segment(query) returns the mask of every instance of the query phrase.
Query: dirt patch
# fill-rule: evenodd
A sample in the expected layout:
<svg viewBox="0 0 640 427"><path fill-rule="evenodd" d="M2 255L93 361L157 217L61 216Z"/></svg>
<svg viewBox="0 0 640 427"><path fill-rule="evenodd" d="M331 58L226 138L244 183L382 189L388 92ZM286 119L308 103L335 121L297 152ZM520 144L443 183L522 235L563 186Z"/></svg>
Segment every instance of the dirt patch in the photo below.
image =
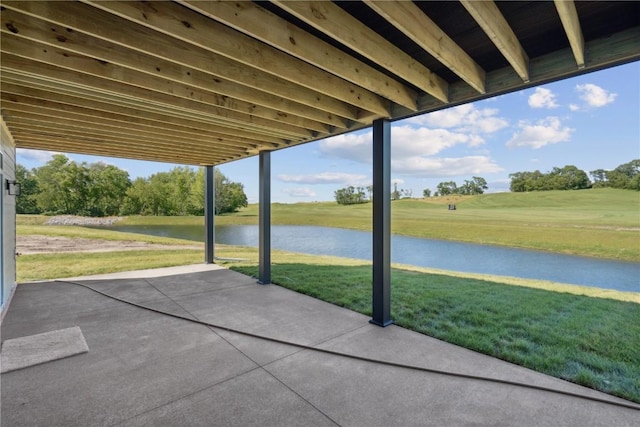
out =
<svg viewBox="0 0 640 427"><path fill-rule="evenodd" d="M143 250L173 250L196 249L203 249L203 245L174 245L158 244L136 241L114 241L80 238L73 238L52 236L34 235L29 235L25 236L17 236L16 241L16 253L23 254L56 253L71 252L103 252L120 251Z"/></svg>

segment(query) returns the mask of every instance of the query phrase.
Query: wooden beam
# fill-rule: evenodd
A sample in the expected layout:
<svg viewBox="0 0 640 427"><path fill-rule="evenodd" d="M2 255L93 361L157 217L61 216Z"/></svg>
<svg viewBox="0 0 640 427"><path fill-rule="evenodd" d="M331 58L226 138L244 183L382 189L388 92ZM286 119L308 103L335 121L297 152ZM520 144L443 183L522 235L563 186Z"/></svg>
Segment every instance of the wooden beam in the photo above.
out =
<svg viewBox="0 0 640 427"><path fill-rule="evenodd" d="M448 102L448 85L446 81L393 45L383 37L373 31L332 2L300 1L284 1L277 0L272 1L283 9L310 25L381 66L443 102Z"/></svg>
<svg viewBox="0 0 640 427"><path fill-rule="evenodd" d="M179 119L169 114L160 114L149 112L142 112L138 109L124 107L102 102L61 94L57 94L29 87L26 87L3 81L0 86L0 96L3 101L43 107L63 111L67 111L78 114L82 114L122 121L130 125L138 125L145 127L169 130L185 135L196 137L204 135L226 139L252 140L258 143L273 143L284 146L288 141L277 138L200 122L193 120Z"/></svg>
<svg viewBox="0 0 640 427"><path fill-rule="evenodd" d="M516 72L521 78L524 83L529 82L529 59L512 29L494 2L489 0L484 1L460 0L462 4L492 41L511 65Z"/></svg>
<svg viewBox="0 0 640 427"><path fill-rule="evenodd" d="M465 81L480 93L485 93L485 71L456 43L414 3L409 1L381 1L365 0L365 3L421 47Z"/></svg>
<svg viewBox="0 0 640 427"><path fill-rule="evenodd" d="M613 35L586 42L585 49L589 54L586 59L585 69L581 70L576 67L574 55L569 47L533 59L530 64L530 82L523 85L521 78L514 73L510 66L487 73L487 95L478 97L478 93L463 82L455 83L450 86L451 102L450 106L455 106L517 91L581 75L586 72L590 72L628 63L640 61L640 27L635 27ZM443 109L442 105L429 96L419 97L419 104L422 112L426 113ZM404 111L394 111L394 117L399 118L411 116L409 109Z"/></svg>
<svg viewBox="0 0 640 427"><path fill-rule="evenodd" d="M90 144L83 140L77 140L73 138L65 138L26 136L19 133L16 139L16 147L29 149L48 150L61 152L112 157L159 162L164 162L189 165L214 164L221 164L241 158L234 156L225 156L221 157L210 155L203 153L199 154L191 153L186 154L179 151L163 150L131 149L127 144L115 145L106 145L98 141L94 141Z"/></svg>
<svg viewBox="0 0 640 427"><path fill-rule="evenodd" d="M416 92L405 85L378 71L372 67L270 12L254 2L235 2L225 1L219 2L184 0L180 2L194 10L313 65L353 83L409 109L416 110Z"/></svg>
<svg viewBox="0 0 640 427"><path fill-rule="evenodd" d="M296 126L322 132L327 132L327 125L320 122L291 114L287 112L232 98L194 85L178 82L161 77L147 74L112 63L108 63L99 59L75 54L59 47L55 47L24 39L3 32L2 46L0 48L3 52L62 68L68 69L102 79L115 85L121 84L149 91L156 92L204 104L220 106L224 108L240 112L250 112L254 115L279 122L287 123ZM148 93L149 97L154 98L153 93Z"/></svg>
<svg viewBox="0 0 640 427"><path fill-rule="evenodd" d="M387 115L390 107L387 101L373 93L304 62L191 10L170 2L143 3L122 1L100 2L84 0L88 4L159 32L242 63L248 66L271 74L358 107L378 114Z"/></svg>
<svg viewBox="0 0 640 427"><path fill-rule="evenodd" d="M199 49L201 54L200 58L206 60L195 64L212 71L186 66L197 58L193 48L185 43L172 49L164 48L163 56L156 54L152 55L99 38L83 34L77 30L72 32L67 31L67 27L54 24L8 9L2 13L2 28L7 32L7 23L21 37L36 41L163 78L166 78L230 97L276 109L338 127L346 128L345 119L356 120L359 116L359 110L355 107L300 86L293 85L278 78L264 73L252 73L266 77L252 85L240 81L239 77L248 78L247 67L223 57ZM120 25L105 29L105 19L101 20L101 26L84 25L90 28L100 28L100 32L121 33L123 26L132 25L121 18L111 17L120 21ZM155 44L167 42L158 34L154 39ZM139 35L131 35L131 40L140 40ZM91 10L95 10L85 5L75 4ZM185 52L189 47L192 51Z"/></svg>
<svg viewBox="0 0 640 427"><path fill-rule="evenodd" d="M80 118L70 117L66 118L56 117L42 113L25 112L7 109L5 114L9 123L18 123L44 126L52 132L59 130L62 136L67 132L110 139L126 141L133 145L156 144L165 145L165 141L169 141L171 146L179 145L187 149L196 149L204 147L217 150L223 153L231 153L240 154L245 153L249 149L256 149L256 144L238 144L234 146L220 145L216 139L203 139L197 140L180 138L169 134L161 135L148 133L133 129L108 125L102 125Z"/></svg>
<svg viewBox="0 0 640 427"><path fill-rule="evenodd" d="M150 100L131 98L109 92L100 91L89 87L52 79L46 76L36 76L26 73L24 69L19 72L3 68L0 77L3 84L8 83L21 87L21 93L29 94L23 88L40 90L50 94L47 98L55 100L62 96L66 96L92 103L99 103L117 109L125 108L129 111L133 111L132 116L145 116L154 115L159 117L162 122L168 117L167 123L175 123L196 128L216 129L215 131L243 136L250 134L258 135L258 139L268 142L281 142L272 140L277 139L289 144L291 136L274 129L253 126L253 123L244 123L197 111L181 109L179 105L157 103L155 98Z"/></svg>
<svg viewBox="0 0 640 427"><path fill-rule="evenodd" d="M7 101L3 97L3 109L6 114L15 117L37 119L44 122L50 123L71 125L83 129L103 132L130 137L153 140L170 140L174 142L184 144L185 148L191 145L195 147L199 145L200 141L206 141L224 151L235 152L244 152L248 149L253 149L263 146L264 142L260 143L256 141L230 137L224 137L220 135L202 134L196 135L180 133L173 129L163 129L158 127L144 126L138 123L131 124L125 121L91 115L84 112L80 113L76 112L72 113L68 110L56 109L51 106L37 106Z"/></svg>
<svg viewBox="0 0 640 427"><path fill-rule="evenodd" d="M585 67L584 44L584 39L575 4L573 0L554 0L555 5L568 39L576 61L576 63L579 69L583 69Z"/></svg>
<svg viewBox="0 0 640 427"><path fill-rule="evenodd" d="M173 109L179 109L186 112L197 112L212 117L219 117L224 120L235 122L241 126L254 126L272 130L276 130L284 135L290 135L294 137L310 138L318 135L317 131L283 122L288 117L278 117L277 113L273 112L274 116L269 119L254 115L255 111L250 104L246 113L227 108L230 101L223 97L208 96L201 97L187 88L176 88L182 96L177 96L166 89L162 91L162 82L156 79L150 83L146 77L131 75L123 70L126 76L136 81L140 85L133 85L118 81L97 77L81 72L48 64L44 62L34 62L28 58L24 58L10 54L4 52L8 45L4 37L0 48L3 52L2 57L2 68L18 72L43 77L64 82L73 87L89 88L117 95L140 102L166 106ZM46 52L41 52L45 57L49 56L53 61L61 59ZM140 87L147 84L151 89Z"/></svg>

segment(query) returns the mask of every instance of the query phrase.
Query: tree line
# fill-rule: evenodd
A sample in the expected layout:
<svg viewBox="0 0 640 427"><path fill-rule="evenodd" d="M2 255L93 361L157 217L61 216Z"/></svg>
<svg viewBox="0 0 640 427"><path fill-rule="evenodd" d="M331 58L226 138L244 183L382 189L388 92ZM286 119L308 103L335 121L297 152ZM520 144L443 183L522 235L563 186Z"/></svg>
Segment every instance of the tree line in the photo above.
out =
<svg viewBox="0 0 640 427"><path fill-rule="evenodd" d="M139 177L132 181L127 172L115 166L99 162L89 164L85 162L77 163L60 154L56 154L43 166L30 170L18 164L16 168L16 179L21 185L22 194L16 200L16 209L18 214L77 215L98 217L120 215L204 215L204 168L176 167L169 171L154 174L147 178ZM231 181L216 168L215 173L215 214L231 212L247 206L247 198L242 184Z"/></svg>
<svg viewBox="0 0 640 427"><path fill-rule="evenodd" d="M456 194L465 195L470 195L483 194L488 188L485 178L475 176L470 180L466 180L459 187L455 181L448 181L439 183L437 187L438 191L434 192L434 196L443 196ZM334 198L338 204L346 205L366 203L373 200L373 186L369 186L365 187L361 186L356 187L352 186L348 186L334 191ZM394 187L390 195L391 200L407 199L413 197L413 193L411 189L399 189L397 183L394 183ZM423 189L423 197L427 198L431 196L431 189Z"/></svg>
<svg viewBox="0 0 640 427"><path fill-rule="evenodd" d="M640 160L634 160L621 165L613 170L598 169L590 172L594 182L591 182L586 172L573 165L567 165L561 168L555 167L547 173L543 173L538 170L514 173L509 175L511 179L510 188L512 192L544 191L555 190L574 190L607 187L640 191Z"/></svg>

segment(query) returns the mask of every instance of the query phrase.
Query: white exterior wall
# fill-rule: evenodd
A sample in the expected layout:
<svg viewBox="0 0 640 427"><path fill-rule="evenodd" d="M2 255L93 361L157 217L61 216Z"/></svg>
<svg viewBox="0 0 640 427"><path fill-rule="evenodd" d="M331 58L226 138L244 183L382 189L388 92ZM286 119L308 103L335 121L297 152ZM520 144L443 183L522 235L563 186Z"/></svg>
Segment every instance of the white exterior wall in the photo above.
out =
<svg viewBox="0 0 640 427"><path fill-rule="evenodd" d="M16 196L7 194L6 180L15 180L15 145L12 137L4 121L0 117L0 152L1 156L0 169L0 212L1 216L0 229L0 277L1 309L0 320L4 318L17 284L16 279Z"/></svg>

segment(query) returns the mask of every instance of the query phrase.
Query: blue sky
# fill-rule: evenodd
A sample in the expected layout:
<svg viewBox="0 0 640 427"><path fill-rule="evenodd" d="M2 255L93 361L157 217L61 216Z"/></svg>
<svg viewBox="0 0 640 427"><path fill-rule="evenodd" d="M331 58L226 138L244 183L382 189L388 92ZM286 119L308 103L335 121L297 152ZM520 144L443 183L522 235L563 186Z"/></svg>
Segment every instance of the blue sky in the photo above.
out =
<svg viewBox="0 0 640 427"><path fill-rule="evenodd" d="M537 170L547 172L555 166L574 165L588 172L597 168L612 169L621 164L640 157L640 63L633 63L446 110L395 122L392 126L392 179L400 188L413 191L413 197L421 197L425 187L434 192L438 183L452 180L460 184L474 175L487 179L490 192L509 191L509 173ZM371 184L371 130L364 130L278 151L272 153L272 202L290 203L333 200L333 191L350 185L365 186ZM243 183L250 204L258 200L258 156L222 165L220 169L230 180ZM90 163L100 161L115 165L127 171L132 179L170 170L177 165L70 154L65 154L72 160ZM18 149L17 162L30 169L42 165L52 157L50 152Z"/></svg>

